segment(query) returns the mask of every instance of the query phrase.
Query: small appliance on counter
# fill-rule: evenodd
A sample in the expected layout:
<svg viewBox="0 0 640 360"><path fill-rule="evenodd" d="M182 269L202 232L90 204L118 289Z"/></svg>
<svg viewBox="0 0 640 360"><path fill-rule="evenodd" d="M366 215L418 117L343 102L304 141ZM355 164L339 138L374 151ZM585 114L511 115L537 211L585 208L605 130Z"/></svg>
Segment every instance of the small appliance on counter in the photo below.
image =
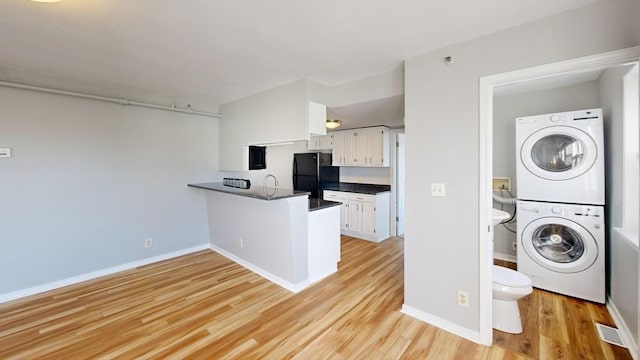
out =
<svg viewBox="0 0 640 360"><path fill-rule="evenodd" d="M249 179L226 178L225 178L223 178L223 185L225 186L243 189L248 189L251 187L251 183Z"/></svg>
<svg viewBox="0 0 640 360"><path fill-rule="evenodd" d="M297 190L310 192L310 198L317 198L322 199L324 185L327 183L338 183L340 168L332 165L331 154L315 152L316 153L298 153L294 154L293 167L293 188Z"/></svg>

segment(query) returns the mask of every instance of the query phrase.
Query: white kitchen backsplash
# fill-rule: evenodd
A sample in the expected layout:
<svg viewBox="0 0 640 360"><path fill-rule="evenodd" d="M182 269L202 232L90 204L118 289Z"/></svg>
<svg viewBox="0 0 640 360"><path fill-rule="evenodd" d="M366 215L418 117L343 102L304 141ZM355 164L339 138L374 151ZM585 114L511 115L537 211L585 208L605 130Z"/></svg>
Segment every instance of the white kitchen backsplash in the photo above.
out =
<svg viewBox="0 0 640 360"><path fill-rule="evenodd" d="M359 183L372 184L391 185L391 167L340 167L340 181L342 182Z"/></svg>

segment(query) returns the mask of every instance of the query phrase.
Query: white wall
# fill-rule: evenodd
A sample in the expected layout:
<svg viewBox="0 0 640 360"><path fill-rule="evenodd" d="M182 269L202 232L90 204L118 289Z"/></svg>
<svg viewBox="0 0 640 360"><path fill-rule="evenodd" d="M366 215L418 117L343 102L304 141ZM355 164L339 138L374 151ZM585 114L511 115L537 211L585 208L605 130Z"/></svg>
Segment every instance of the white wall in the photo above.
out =
<svg viewBox="0 0 640 360"><path fill-rule="evenodd" d="M399 68L387 73L380 74L338 85L330 89L331 99L327 105L331 107L338 107L367 102L380 99L384 99L402 95L404 94L404 67Z"/></svg>
<svg viewBox="0 0 640 360"><path fill-rule="evenodd" d="M220 169L227 171L239 171L248 170L248 155L247 146L252 145L308 140L311 132L308 104L312 101L326 105L329 100L328 89L321 84L307 80L301 80L288 84L218 106L222 117L220 121L221 136L219 157ZM317 120L323 125L326 119Z"/></svg>
<svg viewBox="0 0 640 360"><path fill-rule="evenodd" d="M409 59L405 63L406 198L405 269L405 290L404 305L422 314L422 318L463 336L479 339L479 320L478 257L480 244L478 231L479 145L479 77L638 45L640 41L640 22L636 21L640 8L640 1L607 1L592 4L581 8ZM446 197L431 197L428 190L430 183L446 183ZM469 308L460 307L456 302L458 288L469 292ZM455 64L444 65L444 56L453 56Z"/></svg>
<svg viewBox="0 0 640 360"><path fill-rule="evenodd" d="M213 191L199 190L206 193L208 207L210 239L212 246L229 254L246 263L261 273L266 272L267 277L288 288L292 287L282 283L298 284L308 278L308 203L306 197L294 197L268 201ZM242 247L238 242L242 238Z"/></svg>
<svg viewBox="0 0 640 360"><path fill-rule="evenodd" d="M610 303L617 311L620 317L619 321L623 321L638 346L638 319L639 315L638 292L638 247L632 243L637 240L630 238L639 235L619 229L624 226L623 211L624 201L628 199L624 194L624 139L623 82L623 76L630 70L629 66L606 69L599 79L598 85L603 111L605 128L606 204L606 216L607 220L606 233L608 237L607 258L607 274L608 294Z"/></svg>
<svg viewBox="0 0 640 360"><path fill-rule="evenodd" d="M538 91L494 97L493 138L493 177L510 177L512 181L512 194L517 197L516 161L515 132L515 118L517 117L600 107L599 103L597 81L590 81L574 85ZM517 252L512 249L511 243L516 241L516 235L500 225L494 229L494 251L498 258L514 260ZM513 206L505 205L504 210L513 214ZM515 223L506 225L515 230L516 226ZM494 201L494 207L500 208L500 204Z"/></svg>
<svg viewBox="0 0 640 360"><path fill-rule="evenodd" d="M218 120L202 117L5 88L0 88L0 147L12 147L14 156L0 160L0 295L18 291L79 275L208 243L206 203L201 191L186 187L189 182L205 181L217 176L217 152ZM153 248L144 248L144 238L153 238Z"/></svg>
<svg viewBox="0 0 640 360"><path fill-rule="evenodd" d="M224 177L233 177L246 179L250 179L251 183L257 186L262 186L264 177L268 174L273 174L278 180L280 188L293 189L292 172L293 154L298 153L307 152L307 141L297 141L292 144L273 146L268 146L266 156L267 169L261 170L241 171L231 172L225 171L220 173ZM268 186L273 186L273 181L271 178L268 182Z"/></svg>

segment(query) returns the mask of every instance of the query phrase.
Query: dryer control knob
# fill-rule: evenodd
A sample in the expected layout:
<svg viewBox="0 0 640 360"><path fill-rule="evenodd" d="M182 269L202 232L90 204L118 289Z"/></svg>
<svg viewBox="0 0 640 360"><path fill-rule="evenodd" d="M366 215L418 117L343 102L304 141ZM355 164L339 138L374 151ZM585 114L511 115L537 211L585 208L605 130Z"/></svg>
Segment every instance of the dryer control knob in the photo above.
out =
<svg viewBox="0 0 640 360"><path fill-rule="evenodd" d="M561 212L561 208L557 206L555 206L551 208L551 212L555 214L560 214Z"/></svg>
<svg viewBox="0 0 640 360"><path fill-rule="evenodd" d="M562 118L558 115L553 115L550 117L550 121L555 122L561 121L559 120Z"/></svg>

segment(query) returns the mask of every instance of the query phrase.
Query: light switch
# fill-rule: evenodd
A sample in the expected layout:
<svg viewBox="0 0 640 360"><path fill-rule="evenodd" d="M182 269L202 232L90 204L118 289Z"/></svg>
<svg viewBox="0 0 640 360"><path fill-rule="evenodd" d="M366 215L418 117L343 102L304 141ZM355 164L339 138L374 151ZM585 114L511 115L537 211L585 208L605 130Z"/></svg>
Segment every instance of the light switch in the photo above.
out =
<svg viewBox="0 0 640 360"><path fill-rule="evenodd" d="M11 157L11 148L0 148L0 158L9 157Z"/></svg>
<svg viewBox="0 0 640 360"><path fill-rule="evenodd" d="M434 196L440 196L444 197L445 195L445 184L443 183L432 183L431 186L431 195Z"/></svg>

